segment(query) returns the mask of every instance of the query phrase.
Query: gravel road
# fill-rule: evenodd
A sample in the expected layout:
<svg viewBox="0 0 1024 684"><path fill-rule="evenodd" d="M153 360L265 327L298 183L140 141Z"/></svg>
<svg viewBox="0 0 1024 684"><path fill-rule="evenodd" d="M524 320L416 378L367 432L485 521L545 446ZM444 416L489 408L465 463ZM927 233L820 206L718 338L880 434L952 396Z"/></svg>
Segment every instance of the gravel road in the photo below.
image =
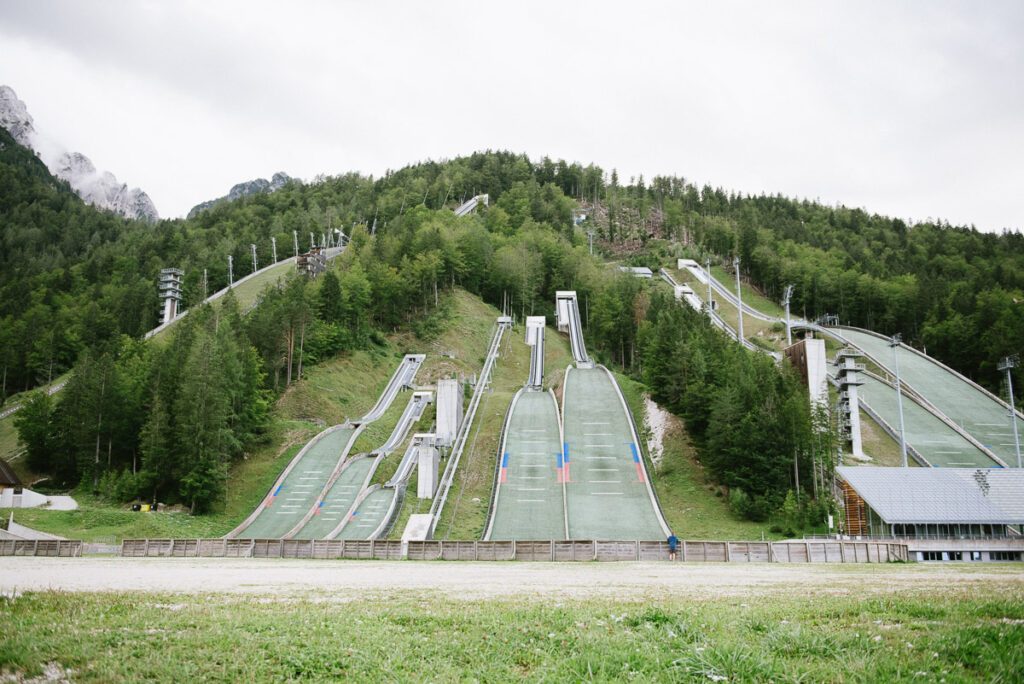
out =
<svg viewBox="0 0 1024 684"><path fill-rule="evenodd" d="M236 593L258 595L326 595L338 597L381 596L412 591L470 599L512 597L565 598L640 598L669 595L697 599L779 593L868 594L944 591L999 586L1018 592L1024 591L1024 564L803 565L765 564L571 563L344 561L265 559L159 558L60 558L4 557L0 559L0 592L7 595L34 590L89 591L133 591L187 593Z"/></svg>

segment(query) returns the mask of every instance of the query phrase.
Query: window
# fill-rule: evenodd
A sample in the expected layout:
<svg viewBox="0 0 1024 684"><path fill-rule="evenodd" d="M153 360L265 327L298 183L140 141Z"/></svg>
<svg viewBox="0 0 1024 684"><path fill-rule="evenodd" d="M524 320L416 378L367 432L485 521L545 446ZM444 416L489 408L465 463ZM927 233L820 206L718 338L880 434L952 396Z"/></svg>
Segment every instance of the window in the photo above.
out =
<svg viewBox="0 0 1024 684"><path fill-rule="evenodd" d="M989 556L991 561L1016 561L1020 560L1020 556L1019 552L1011 551L990 551Z"/></svg>
<svg viewBox="0 0 1024 684"><path fill-rule="evenodd" d="M922 554L922 561L943 561L943 553L940 551L923 551Z"/></svg>
<svg viewBox="0 0 1024 684"><path fill-rule="evenodd" d="M958 551L949 551L948 554L948 560L953 561L959 561L963 560L962 552Z"/></svg>

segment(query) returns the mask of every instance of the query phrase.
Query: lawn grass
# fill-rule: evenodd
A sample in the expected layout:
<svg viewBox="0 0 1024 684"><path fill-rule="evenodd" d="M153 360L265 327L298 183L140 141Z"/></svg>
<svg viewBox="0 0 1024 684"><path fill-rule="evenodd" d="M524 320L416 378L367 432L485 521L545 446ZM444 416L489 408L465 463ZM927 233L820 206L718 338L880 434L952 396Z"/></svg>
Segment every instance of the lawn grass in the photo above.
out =
<svg viewBox="0 0 1024 684"><path fill-rule="evenodd" d="M127 593L34 593L0 600L0 670L15 681L40 675L47 668L73 681L294 681L299 679L361 681L583 681L779 681L824 682L963 681L1016 682L1024 670L1024 595L991 585L980 588L881 597L827 596L812 589L800 596L761 595L704 599L664 596L657 600L549 599L458 600L421 593L346 600Z"/></svg>
<svg viewBox="0 0 1024 684"><path fill-rule="evenodd" d="M285 277L296 268L294 262L280 262L265 272L251 279L232 288L235 297L240 311L247 312L254 306L266 287ZM170 331L175 328L177 324L171 324L151 338L162 343L170 338ZM225 295L212 302L212 306L219 306L224 301Z"/></svg>
<svg viewBox="0 0 1024 684"><path fill-rule="evenodd" d="M850 455L844 453L844 465L862 465L896 467L901 465L900 445L877 423L861 409L860 416L862 447L865 454L871 457L871 461L865 462L856 460ZM917 461L909 457L908 461L909 467L918 467Z"/></svg>
<svg viewBox="0 0 1024 684"><path fill-rule="evenodd" d="M663 441L663 451L659 468L652 467L647 445L651 435L645 423L646 408L643 399L646 389L642 384L620 373L614 374L635 419L646 463L666 521L677 536L688 539L722 539L735 540L776 539L782 537L769 531L769 523L758 523L745 520L733 514L720 487L714 484L706 474L681 420L671 414Z"/></svg>
<svg viewBox="0 0 1024 684"><path fill-rule="evenodd" d="M744 284L742 295L743 302L761 313L776 317L784 317L785 312L780 304L764 296L748 284ZM721 283L725 289L734 294L736 293L735 282L735 273L727 272L722 266L711 266L712 276Z"/></svg>

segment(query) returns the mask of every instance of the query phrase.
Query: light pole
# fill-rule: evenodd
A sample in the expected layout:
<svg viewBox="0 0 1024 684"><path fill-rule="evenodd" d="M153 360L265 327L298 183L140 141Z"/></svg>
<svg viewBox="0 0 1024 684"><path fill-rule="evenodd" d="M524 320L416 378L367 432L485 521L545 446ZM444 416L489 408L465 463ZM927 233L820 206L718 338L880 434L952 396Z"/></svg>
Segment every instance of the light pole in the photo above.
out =
<svg viewBox="0 0 1024 684"><path fill-rule="evenodd" d="M898 349L901 343L901 334L896 334L890 340L889 345L893 350L896 389L899 417L901 467L908 467L906 440L905 442L905 428L900 375L898 357Z"/></svg>
<svg viewBox="0 0 1024 684"><path fill-rule="evenodd" d="M276 244L276 237L271 237L272 245L272 252L273 262L276 263L278 259L277 257Z"/></svg>
<svg viewBox="0 0 1024 684"><path fill-rule="evenodd" d="M252 272L254 273L258 270L257 263L256 245L252 242L250 246L251 248L252 262L253 268Z"/></svg>
<svg viewBox="0 0 1024 684"><path fill-rule="evenodd" d="M711 283L710 262L710 257L708 256L705 261L705 274L708 293L707 294L707 306L709 313L713 310L712 287Z"/></svg>
<svg viewBox="0 0 1024 684"><path fill-rule="evenodd" d="M791 346L792 344L791 332L790 311L791 296L795 287L791 284L786 286L783 302L785 308L786 324L787 346Z"/></svg>
<svg viewBox="0 0 1024 684"><path fill-rule="evenodd" d="M1013 392L1011 369L1017 366L1017 359L1011 355L1001 360L998 366L998 370L1006 372L1010 407L1010 415L1013 428L1014 441L1018 468L1024 467L1022 460L1015 408L1015 404Z"/></svg>
<svg viewBox="0 0 1024 684"><path fill-rule="evenodd" d="M228 260L229 282L229 287L233 286L233 256L228 254Z"/></svg>
<svg viewBox="0 0 1024 684"><path fill-rule="evenodd" d="M738 256L735 256L733 262L736 278L738 310L738 342L742 343L745 338L743 328L743 308L741 296L740 269L740 260Z"/></svg>
<svg viewBox="0 0 1024 684"><path fill-rule="evenodd" d="M293 238L294 254L297 259L297 257L299 252L298 245L297 231L293 229Z"/></svg>

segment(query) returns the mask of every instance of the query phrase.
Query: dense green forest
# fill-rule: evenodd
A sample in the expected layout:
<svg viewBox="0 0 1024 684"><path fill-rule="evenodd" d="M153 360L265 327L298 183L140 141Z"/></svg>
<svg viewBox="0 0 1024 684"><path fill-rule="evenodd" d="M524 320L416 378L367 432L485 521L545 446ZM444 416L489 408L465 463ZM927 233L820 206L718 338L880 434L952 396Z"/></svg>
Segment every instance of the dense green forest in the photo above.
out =
<svg viewBox="0 0 1024 684"><path fill-rule="evenodd" d="M33 466L66 487L83 481L114 500L141 496L185 503L198 513L218 504L228 465L260 440L270 401L320 359L379 343L381 334L403 328L427 339L445 325L443 299L450 288L463 287L518 316L551 312L555 289L577 290L588 340L600 358L646 380L660 401L685 418L705 461L720 482L734 489L736 510L758 519L779 506L794 483L794 462L805 474L820 456L802 390L785 369L731 344L698 315L683 310L647 284L620 274L586 249L584 229L597 229L600 250L657 260L674 240L724 256L738 250L750 276L771 295L785 282L797 282L797 310L838 313L846 321L890 331L899 329L960 369L993 385L987 354L1011 352L1021 336L999 337L1022 323L1015 307L988 309L992 325L975 328L992 350L952 342L948 336L979 314L966 300L1011 301L1020 294L1011 266L1020 260L1020 237L927 225L909 226L861 212L775 198L742 198L672 178L636 179L624 186L598 168L498 152L414 165L375 179L354 174L292 183L278 191L216 206L192 219L138 224L86 207L27 151L4 136L0 141L0 268L0 341L6 393L31 388L77 364L67 389L50 399L36 392L17 420ZM325 276L314 281L292 276L267 290L257 308L243 317L230 298L221 308L200 310L177 325L168 345L144 345L136 339L157 320L156 274L166 265L186 271L184 307L197 307L203 269L209 272L209 292L227 285L227 254L235 255L236 279L249 272L248 244L256 243L261 264L268 264L271 236L286 256L295 230L303 237L339 228L350 237L349 247ZM449 208L481 191L490 194L491 206L471 216L456 219ZM589 213L583 228L574 225L574 209ZM942 356L943 343L961 356Z"/></svg>
<svg viewBox="0 0 1024 684"><path fill-rule="evenodd" d="M932 222L914 224L845 207L834 207L776 196L745 196L707 187L698 188L678 178L658 177L646 186L642 178L624 188L608 188L607 205L627 208L644 220L639 242L659 236L688 243L694 251L726 262L739 255L743 274L772 298L779 300L787 284L794 284L793 313L813 320L825 314L838 315L840 322L888 334L902 333L905 340L993 390L1001 390L1002 375L994 368L1001 357L1024 352L1024 236L1020 232L984 233L971 228ZM607 219L597 225L603 235L624 238L622 222L610 211Z"/></svg>

